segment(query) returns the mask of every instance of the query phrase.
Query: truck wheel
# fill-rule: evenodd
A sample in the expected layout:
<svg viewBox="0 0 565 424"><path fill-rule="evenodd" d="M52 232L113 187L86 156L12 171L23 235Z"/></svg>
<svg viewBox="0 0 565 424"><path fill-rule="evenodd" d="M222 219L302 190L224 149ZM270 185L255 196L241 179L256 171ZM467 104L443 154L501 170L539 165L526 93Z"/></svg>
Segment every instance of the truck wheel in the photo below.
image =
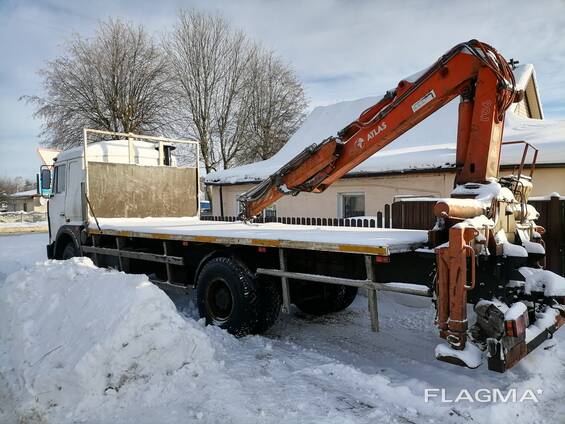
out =
<svg viewBox="0 0 565 424"><path fill-rule="evenodd" d="M342 285L333 285L325 284L319 285L305 284L300 287L293 300L294 304L302 311L314 315L322 315L330 313L342 311L352 304L357 295L358 288Z"/></svg>
<svg viewBox="0 0 565 424"><path fill-rule="evenodd" d="M255 325L254 332L258 334L265 332L268 329L275 323L280 313L282 302L282 295L280 285L269 279L262 279L257 283L259 304L257 320Z"/></svg>
<svg viewBox="0 0 565 424"><path fill-rule="evenodd" d="M206 318L206 323L218 326L239 337L247 334L260 332L265 330L273 324L278 315L280 307L280 295L275 295L268 282L257 281L243 264L231 258L219 257L211 260L203 266L197 280L197 302L200 316Z"/></svg>
<svg viewBox="0 0 565 424"><path fill-rule="evenodd" d="M65 245L65 247L62 252L61 257L62 260L66 260L71 258L74 257L79 256L79 253L74 243L70 242Z"/></svg>

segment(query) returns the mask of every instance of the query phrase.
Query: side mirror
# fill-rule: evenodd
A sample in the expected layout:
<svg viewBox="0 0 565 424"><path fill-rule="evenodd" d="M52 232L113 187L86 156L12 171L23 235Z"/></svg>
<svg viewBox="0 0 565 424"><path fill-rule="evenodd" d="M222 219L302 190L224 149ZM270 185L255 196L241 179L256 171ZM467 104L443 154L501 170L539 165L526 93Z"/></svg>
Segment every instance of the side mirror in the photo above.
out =
<svg viewBox="0 0 565 424"><path fill-rule="evenodd" d="M51 171L47 166L43 165L40 170L39 187L40 193L44 197L50 197L51 193L51 184L52 180Z"/></svg>

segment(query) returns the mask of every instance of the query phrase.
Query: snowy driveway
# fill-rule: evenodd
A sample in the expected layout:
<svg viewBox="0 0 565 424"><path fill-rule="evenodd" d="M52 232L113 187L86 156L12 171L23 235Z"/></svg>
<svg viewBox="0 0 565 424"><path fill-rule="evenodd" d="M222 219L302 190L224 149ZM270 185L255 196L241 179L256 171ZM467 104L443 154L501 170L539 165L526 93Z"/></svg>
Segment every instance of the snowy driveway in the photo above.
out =
<svg viewBox="0 0 565 424"><path fill-rule="evenodd" d="M320 318L305 316L294 310L292 316L283 316L266 335L236 339L217 328L205 327L195 319L191 302L173 295L181 314L165 294L142 277L94 268L89 260L45 261L46 234L15 236L0 236L0 423L37 423L184 423L189 422L218 423L372 423L379 422L422 423L510 421L514 423L565 422L564 394L565 358L563 332L545 344L505 375L489 372L484 365L473 371L435 361L432 352L439 339L433 325L434 311L428 301L384 293L380 296L381 333L370 333L365 297L359 296L353 306L344 312ZM463 388L471 392L481 388L516 389L518 396L526 390L542 390L538 400L519 403L424 401L424 389L446 388L446 398L451 401Z"/></svg>

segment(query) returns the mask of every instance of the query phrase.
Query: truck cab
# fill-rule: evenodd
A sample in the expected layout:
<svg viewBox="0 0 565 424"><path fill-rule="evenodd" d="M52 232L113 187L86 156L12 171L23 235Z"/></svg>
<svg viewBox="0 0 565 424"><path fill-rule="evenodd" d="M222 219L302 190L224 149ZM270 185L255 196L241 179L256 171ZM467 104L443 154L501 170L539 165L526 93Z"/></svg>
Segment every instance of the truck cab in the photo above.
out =
<svg viewBox="0 0 565 424"><path fill-rule="evenodd" d="M149 195L146 187L132 179L135 173L132 169L150 167L154 168L167 167L176 167L178 161L173 154L174 147L171 140L167 142L157 137L149 137L149 141L134 138L130 136L126 139L101 140L92 142L86 140L84 145L71 148L60 153L55 158L52 166L42 166L39 178L39 192L48 199L48 212L49 242L47 246L47 256L51 259L65 259L81 254L81 234L91 220L98 216L111 217L146 217L141 208L131 208L132 193L137 193L136 200L141 200L138 196L144 192ZM119 211L111 209L108 197L103 195L108 187L111 191L111 195L121 206ZM93 193L88 192L88 174L90 169L90 178L94 178ZM101 169L100 164L105 164L107 168ZM127 213L135 209L138 213ZM148 207L147 212L155 212ZM136 203L143 205L142 200Z"/></svg>

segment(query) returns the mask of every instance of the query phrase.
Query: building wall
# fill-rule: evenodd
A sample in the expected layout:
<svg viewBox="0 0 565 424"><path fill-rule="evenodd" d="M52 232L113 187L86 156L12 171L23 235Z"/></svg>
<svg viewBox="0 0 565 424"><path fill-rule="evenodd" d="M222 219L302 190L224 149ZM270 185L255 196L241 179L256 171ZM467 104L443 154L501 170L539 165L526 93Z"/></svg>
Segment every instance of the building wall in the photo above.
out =
<svg viewBox="0 0 565 424"><path fill-rule="evenodd" d="M16 211L37 212L45 212L47 211L45 199L38 196L31 197L22 197L10 199L7 200L7 211L12 212Z"/></svg>
<svg viewBox="0 0 565 424"><path fill-rule="evenodd" d="M449 173L436 173L431 174L404 175L381 177L350 178L339 180L324 192L319 194L302 193L295 197L285 196L276 203L277 215L282 216L311 217L315 216L332 217L338 217L338 199L340 193L365 193L365 215L375 215L378 211L382 211L385 204L390 203L395 195L445 196L451 191L453 175ZM239 185L223 186L222 191L224 207L224 215L237 215L237 196L251 187L251 185ZM212 190L213 215L220 215L220 186L214 186Z"/></svg>
<svg viewBox="0 0 565 424"><path fill-rule="evenodd" d="M373 177L347 178L338 181L321 194L302 193L295 197L285 196L276 203L277 216L312 217L338 217L339 193L365 193L365 215L374 216L379 211L384 211L384 205L392 203L394 196L407 195L448 197L453 187L454 172L443 172ZM565 195L565 167L561 168L543 168L535 170L534 179L534 187L532 196L544 196L556 191ZM222 186L223 208L223 215L228 216L237 216L237 197L253 186L249 184ZM212 206L214 215L221 215L220 200L220 186L212 186Z"/></svg>

